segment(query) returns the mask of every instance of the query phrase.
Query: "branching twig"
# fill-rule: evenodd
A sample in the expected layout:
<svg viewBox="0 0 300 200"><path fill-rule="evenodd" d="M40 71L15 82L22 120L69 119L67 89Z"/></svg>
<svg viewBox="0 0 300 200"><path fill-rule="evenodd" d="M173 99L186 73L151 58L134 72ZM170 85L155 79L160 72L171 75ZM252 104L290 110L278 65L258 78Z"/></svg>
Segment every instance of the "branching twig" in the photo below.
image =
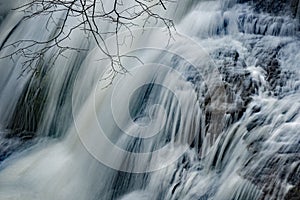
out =
<svg viewBox="0 0 300 200"><path fill-rule="evenodd" d="M2 57L14 59L15 56L22 56L26 58L24 65L24 71L28 68L35 70L34 64L39 62L47 52L52 51L61 52L68 51L84 51L85 49L64 45L65 41L69 39L75 30L83 30L87 37L93 39L99 49L106 57L110 61L111 69L110 78L113 79L119 73L127 73L126 69L123 65L121 58L127 56L121 54L119 46L126 42L120 40L118 35L121 30L127 30L132 34L131 29L134 27L145 27L153 19L156 23L161 22L169 31L170 37L173 25L173 21L160 15L159 13L155 12L156 8L162 7L166 11L166 3L173 0L132 0L131 5L125 6L122 0L112 0L112 7L109 11L102 0L34 0L15 8L16 11L22 11L24 14L22 21L24 21L41 16L46 16L47 18L45 29L53 32L52 36L43 41L25 39L6 44L1 44L1 49L10 48L14 50ZM115 46L116 52L111 52L108 47L105 40L108 36L114 36L115 40ZM107 30L100 26L101 22L108 22L113 29ZM131 55L127 58L133 58ZM55 29L51 28L51 24ZM79 22L74 24L74 21ZM54 56L56 61L57 56ZM62 15L61 18L57 16Z"/></svg>

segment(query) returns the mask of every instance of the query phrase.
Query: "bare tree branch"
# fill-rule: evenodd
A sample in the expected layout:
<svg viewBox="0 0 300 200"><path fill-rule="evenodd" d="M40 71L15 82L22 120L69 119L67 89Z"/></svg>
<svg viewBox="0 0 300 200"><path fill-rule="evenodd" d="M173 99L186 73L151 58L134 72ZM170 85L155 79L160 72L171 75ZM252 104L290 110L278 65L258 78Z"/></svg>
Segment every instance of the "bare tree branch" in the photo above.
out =
<svg viewBox="0 0 300 200"><path fill-rule="evenodd" d="M33 0L14 9L24 13L23 21L42 16L47 16L46 30L53 31L53 36L44 41L30 40L21 40L6 44L2 44L0 50L13 47L11 52L2 57L14 59L15 56L22 56L26 58L24 65L24 71L28 68L35 70L34 64L39 62L47 52L58 49L57 54L59 54L52 59L56 60L59 55L66 51L86 51L86 49L81 49L77 47L65 45L65 41L69 39L75 30L81 30L90 38L94 41L97 47L106 57L110 62L111 68L111 73L110 78L114 78L119 73L126 73L127 71L122 62L121 58L127 55L121 55L119 47L124 44L124 41L119 41L120 39L118 35L121 30L128 30L131 34L131 29L135 27L146 27L150 22L161 23L168 29L171 37L171 30L174 26L172 20L162 16L155 10L160 7L166 10L166 3L174 2L171 0L131 0L131 4L124 5L123 0L112 0L110 9L108 9L107 3L102 0ZM115 45L116 53L110 52L105 40L109 36L115 36ZM114 28L110 30L105 30L105 27L100 27L101 21L109 24ZM56 31L51 30L51 24L56 26ZM73 24L68 22L75 19L78 23ZM65 13L61 17L57 18L61 13ZM127 56L132 58L132 56Z"/></svg>

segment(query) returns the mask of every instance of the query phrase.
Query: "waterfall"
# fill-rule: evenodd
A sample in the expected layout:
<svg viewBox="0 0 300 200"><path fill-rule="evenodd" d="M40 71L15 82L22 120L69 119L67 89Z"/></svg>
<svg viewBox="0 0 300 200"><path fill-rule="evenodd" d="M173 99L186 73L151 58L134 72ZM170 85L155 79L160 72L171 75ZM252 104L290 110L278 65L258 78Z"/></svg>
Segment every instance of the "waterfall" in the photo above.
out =
<svg viewBox="0 0 300 200"><path fill-rule="evenodd" d="M105 55L85 31L75 30L63 44L85 50L60 52L57 47L43 54L42 58L24 66L26 58L19 55L6 57L17 47L6 45L21 40L47 40L57 33L57 24L47 24L47 17L42 15L23 21L23 13L8 10L12 5L0 0L0 5L5 4L7 8L0 9L0 134L0 199L50 200L140 199L227 200L298 199L300 183L300 76L299 72L300 46L298 1L278 1L276 9L264 2L235 0L198 1L190 0L166 4L167 11L159 10L162 14L174 19L176 30L166 28L160 23L150 22L143 28L121 29L117 39L124 43L115 47L116 36L107 36L105 40L111 52L121 51L125 56L121 60L127 71L112 77L110 61L101 58ZM105 30L114 29L106 20L97 22ZM30 51L36 51L45 44L30 47ZM57 18L64 16L65 12L58 12L52 17ZM72 18L65 26L76 24L76 18ZM103 1L106 6L111 6L111 1Z"/></svg>

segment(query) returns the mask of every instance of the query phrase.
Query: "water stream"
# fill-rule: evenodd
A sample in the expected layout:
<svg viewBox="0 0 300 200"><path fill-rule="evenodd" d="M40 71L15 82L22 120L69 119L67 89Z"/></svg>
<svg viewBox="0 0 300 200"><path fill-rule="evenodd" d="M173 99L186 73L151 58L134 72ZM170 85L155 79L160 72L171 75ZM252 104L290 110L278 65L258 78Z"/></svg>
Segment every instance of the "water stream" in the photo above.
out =
<svg viewBox="0 0 300 200"><path fill-rule="evenodd" d="M120 38L130 41L130 45L122 45L119 50L130 55L122 60L129 73L117 75L112 81L107 77L111 69L108 61L99 59L103 54L81 30L74 31L66 44L89 50L80 52L68 51L63 55L53 59L59 53L54 50L46 53L41 60L30 69L23 66L25 58L20 56L16 59L6 58L0 61L0 199L45 200L64 200L68 199L83 200L135 199L200 200L246 200L299 199L300 171L300 83L299 65L300 55L299 19L286 12L276 14L265 11L257 11L257 5L250 1L191 1L171 3L166 15L174 19L176 28L171 38L162 24L153 24L146 28L133 30L134 41L128 40L128 32L120 33ZM0 24L0 56L7 55L13 48L3 48L6 44L23 39L45 40L55 34L55 23L46 29L42 28L48 19L44 15L20 22L23 14L2 7ZM114 38L107 37L107 42L113 50ZM110 29L110 25L100 21L100 26ZM56 18L64 14L58 12ZM108 6L111 1L104 1ZM75 19L67 22L76 23Z"/></svg>

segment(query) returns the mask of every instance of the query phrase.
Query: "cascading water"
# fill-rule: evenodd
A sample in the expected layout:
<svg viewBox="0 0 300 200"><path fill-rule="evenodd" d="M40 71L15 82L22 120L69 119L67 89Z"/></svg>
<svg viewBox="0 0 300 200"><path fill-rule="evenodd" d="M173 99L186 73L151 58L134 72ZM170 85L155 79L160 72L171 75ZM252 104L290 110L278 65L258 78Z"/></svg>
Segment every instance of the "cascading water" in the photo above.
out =
<svg viewBox="0 0 300 200"><path fill-rule="evenodd" d="M21 68L25 58L14 60L7 58L0 60L0 199L62 199L92 200L97 199L212 199L217 200L300 199L300 101L299 46L299 12L292 9L300 5L298 1L279 1L284 9L272 13L264 3L257 1L188 1L171 4L167 14L174 17L177 31L170 37L164 28L147 28L130 32L135 39L128 45L120 45L120 51L129 54L123 61L129 73L117 75L112 83L106 78L111 66L101 58L103 53L79 30L73 33L67 43L90 51L70 52L53 60L57 52L47 52L40 63L34 63L38 71ZM23 14L13 12L2 15L1 30L1 56L7 55L11 49L3 48L7 43L25 39L46 40L57 31L54 24L44 32L35 24L45 24L46 17L40 16L20 23ZM128 40L127 31L118 37ZM107 38L107 44L113 44L115 38ZM109 29L109 24L101 24Z"/></svg>

